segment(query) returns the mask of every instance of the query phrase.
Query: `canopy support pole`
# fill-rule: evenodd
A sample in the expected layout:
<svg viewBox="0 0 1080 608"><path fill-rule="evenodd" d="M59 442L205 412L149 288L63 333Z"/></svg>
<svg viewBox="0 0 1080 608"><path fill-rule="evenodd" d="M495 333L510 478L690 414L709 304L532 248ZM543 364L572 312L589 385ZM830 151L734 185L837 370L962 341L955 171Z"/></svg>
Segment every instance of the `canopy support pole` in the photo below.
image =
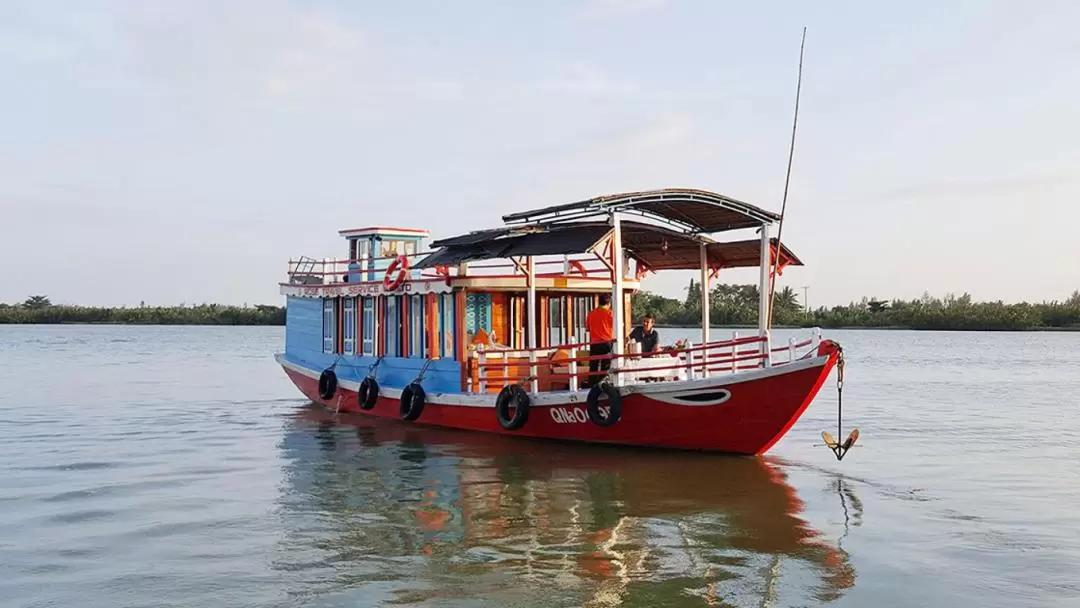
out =
<svg viewBox="0 0 1080 608"><path fill-rule="evenodd" d="M615 357L612 361L612 369L619 367L620 357L623 353L624 324L623 285L624 265L621 232L621 224L618 211L611 211L612 228L611 253L613 260L613 291L611 301L613 316L613 353ZM623 376L616 372L614 376L615 386L623 386Z"/></svg>
<svg viewBox="0 0 1080 608"><path fill-rule="evenodd" d="M759 299L759 336L763 338L761 345L763 357L762 366L767 367L771 364L769 360L771 352L769 337L769 307L770 297L769 293L770 285L771 244L769 233L769 224L763 223L761 228Z"/></svg>
<svg viewBox="0 0 1080 608"><path fill-rule="evenodd" d="M525 315L527 331L527 346L529 350L530 370L530 391L535 395L538 391L536 356L537 339L536 341L537 316L534 256L527 256L525 261L527 289L527 314Z"/></svg>
<svg viewBox="0 0 1080 608"><path fill-rule="evenodd" d="M709 342L710 318L710 295L709 274L707 254L707 244L701 241L700 246L701 297L702 344L704 348ZM709 354L707 348L703 352L703 358L702 377L708 377L708 362Z"/></svg>

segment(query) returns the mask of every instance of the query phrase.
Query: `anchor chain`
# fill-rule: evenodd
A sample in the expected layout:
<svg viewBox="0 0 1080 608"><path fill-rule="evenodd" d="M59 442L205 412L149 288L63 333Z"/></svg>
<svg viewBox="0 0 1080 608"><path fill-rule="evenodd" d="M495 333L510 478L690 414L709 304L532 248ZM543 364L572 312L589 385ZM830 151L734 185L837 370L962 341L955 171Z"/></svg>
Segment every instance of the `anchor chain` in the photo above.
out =
<svg viewBox="0 0 1080 608"><path fill-rule="evenodd" d="M842 460L848 451L855 443L859 436L859 431L856 427L851 432L845 441L841 444L826 431L822 431L822 437L826 445L834 454L838 461ZM836 365L837 371L837 404L838 408L837 419L837 437L843 437L842 428L842 400L844 377L845 361L843 351L839 346L838 360Z"/></svg>

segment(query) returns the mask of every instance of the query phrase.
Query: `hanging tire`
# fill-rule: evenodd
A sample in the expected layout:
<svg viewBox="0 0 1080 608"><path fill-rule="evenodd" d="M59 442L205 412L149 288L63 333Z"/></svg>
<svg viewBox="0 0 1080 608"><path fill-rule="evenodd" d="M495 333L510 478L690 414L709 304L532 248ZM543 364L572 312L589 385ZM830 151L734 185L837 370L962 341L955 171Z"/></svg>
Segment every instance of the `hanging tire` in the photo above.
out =
<svg viewBox="0 0 1080 608"><path fill-rule="evenodd" d="M360 383L358 391L358 405L361 410L370 410L376 405L379 395L379 386L373 377L365 377Z"/></svg>
<svg viewBox="0 0 1080 608"><path fill-rule="evenodd" d="M595 424L602 427L610 426L618 422L621 418L621 396L617 388L605 381L590 388L587 398L586 409L590 420ZM606 395L608 399L608 415L606 416L601 412L599 401L601 394Z"/></svg>
<svg viewBox="0 0 1080 608"><path fill-rule="evenodd" d="M423 388L419 383L414 382L406 386L402 391L400 401L400 415L403 420L409 421L413 421L419 418L424 408L426 396Z"/></svg>
<svg viewBox="0 0 1080 608"><path fill-rule="evenodd" d="M530 406L530 397L521 386L516 384L511 384L504 387L500 392L496 400L496 412L498 421L501 427L507 430L516 430L522 428L527 422ZM515 408L513 416L509 415L511 407Z"/></svg>
<svg viewBox="0 0 1080 608"><path fill-rule="evenodd" d="M333 370L328 368L322 372L319 378L318 389L318 393L321 398L325 400L331 399L336 393L338 386L338 382L336 374Z"/></svg>

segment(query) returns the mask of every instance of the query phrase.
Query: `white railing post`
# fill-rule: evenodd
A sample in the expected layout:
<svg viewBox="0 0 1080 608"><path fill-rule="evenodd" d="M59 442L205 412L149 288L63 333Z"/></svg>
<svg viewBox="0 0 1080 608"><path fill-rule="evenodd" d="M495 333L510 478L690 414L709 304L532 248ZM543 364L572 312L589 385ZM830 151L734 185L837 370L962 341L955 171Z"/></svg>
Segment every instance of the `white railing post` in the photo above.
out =
<svg viewBox="0 0 1080 608"><path fill-rule="evenodd" d="M812 331L812 345L813 351L816 355L820 346L821 340L821 328L815 327Z"/></svg>
<svg viewBox="0 0 1080 608"><path fill-rule="evenodd" d="M686 353L687 357L687 380L695 380L694 366L694 354L692 350L693 344L688 341Z"/></svg>
<svg viewBox="0 0 1080 608"><path fill-rule="evenodd" d="M486 370L485 366L486 362L486 356L483 344L478 344L476 349L478 365L478 375L479 393L486 393L487 389Z"/></svg>
<svg viewBox="0 0 1080 608"><path fill-rule="evenodd" d="M789 342L788 346L789 354L789 362L793 362L796 357L796 340L794 337L790 337L788 342Z"/></svg>
<svg viewBox="0 0 1080 608"><path fill-rule="evenodd" d="M533 395L538 394L537 364L536 363L536 350L529 350L530 372L531 379L530 384L530 390Z"/></svg>
<svg viewBox="0 0 1080 608"><path fill-rule="evenodd" d="M762 335L761 350L762 355L761 360L761 367L765 368L771 366L771 343L769 330L765 330Z"/></svg>
<svg viewBox="0 0 1080 608"><path fill-rule="evenodd" d="M571 358L568 367L568 372L570 376L568 380L569 384L569 390L575 393L578 389L578 375L576 358L579 347L575 346L570 348L570 356ZM568 339L570 344L576 344L577 342L576 338L572 336Z"/></svg>
<svg viewBox="0 0 1080 608"><path fill-rule="evenodd" d="M737 341L739 340L739 332L735 331L733 334L733 343L731 347L731 359L730 364L732 373L736 373L738 365L737 357L739 356L739 345Z"/></svg>

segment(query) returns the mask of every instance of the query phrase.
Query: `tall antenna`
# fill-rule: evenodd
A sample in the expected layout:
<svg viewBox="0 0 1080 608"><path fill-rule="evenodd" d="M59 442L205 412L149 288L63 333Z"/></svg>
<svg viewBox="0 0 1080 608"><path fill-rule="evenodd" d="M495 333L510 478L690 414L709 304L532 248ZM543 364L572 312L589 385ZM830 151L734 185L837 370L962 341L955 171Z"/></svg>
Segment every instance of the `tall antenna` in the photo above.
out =
<svg viewBox="0 0 1080 608"><path fill-rule="evenodd" d="M795 143L801 87L803 61L806 33L806 27L804 26L800 48L798 71L798 77L792 131L782 205L778 229L776 253L772 262L773 269L770 274L768 315L766 327L771 327L773 315L773 307L775 291L776 270L781 256L782 246L781 238L788 195Z"/></svg>

